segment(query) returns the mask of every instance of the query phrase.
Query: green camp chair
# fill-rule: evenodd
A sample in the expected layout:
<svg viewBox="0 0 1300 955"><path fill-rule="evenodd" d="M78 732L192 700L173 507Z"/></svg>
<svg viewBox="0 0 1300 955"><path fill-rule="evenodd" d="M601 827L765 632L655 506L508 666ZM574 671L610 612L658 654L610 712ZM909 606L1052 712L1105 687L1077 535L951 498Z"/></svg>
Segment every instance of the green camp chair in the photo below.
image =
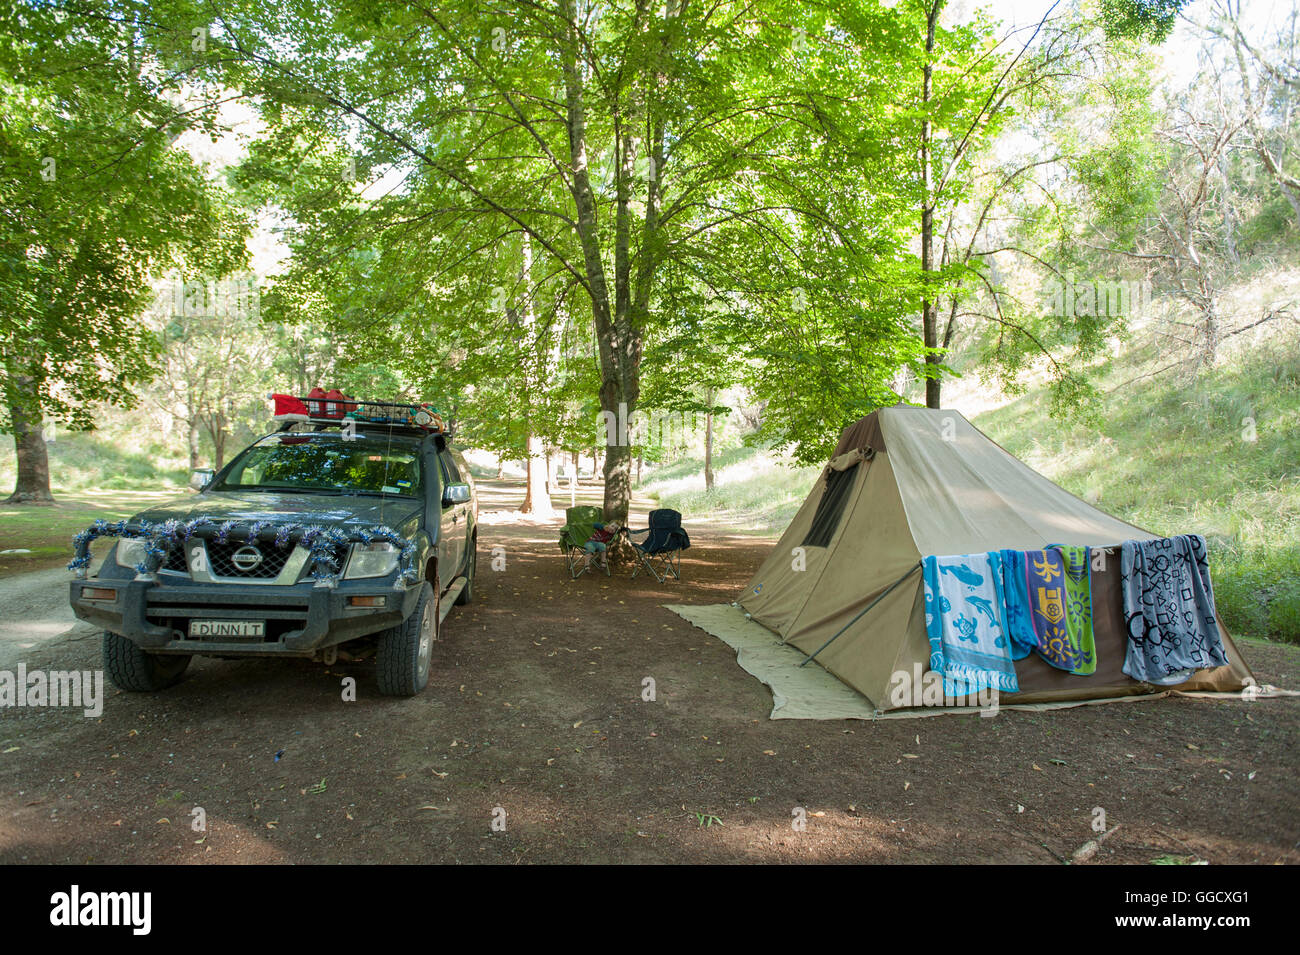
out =
<svg viewBox="0 0 1300 955"><path fill-rule="evenodd" d="M605 551L605 544L592 540L593 532L604 528L602 507L590 505L580 505L566 509L566 523L561 531L559 545L564 554L571 577L575 579L593 568L603 569L607 577L610 572L607 560L598 561L597 557Z"/></svg>

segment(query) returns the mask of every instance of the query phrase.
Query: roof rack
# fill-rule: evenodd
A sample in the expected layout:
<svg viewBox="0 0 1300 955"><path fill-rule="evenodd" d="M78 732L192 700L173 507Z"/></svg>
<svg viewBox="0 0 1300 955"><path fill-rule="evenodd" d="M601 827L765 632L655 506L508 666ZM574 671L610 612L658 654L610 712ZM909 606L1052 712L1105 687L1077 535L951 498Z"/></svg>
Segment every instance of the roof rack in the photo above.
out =
<svg viewBox="0 0 1300 955"><path fill-rule="evenodd" d="M385 427L410 431L417 434L438 434L450 439L455 428L430 403L381 401L348 397L336 391L327 394L316 388L311 395L304 397L276 394L268 396L275 404L274 420L280 423L279 431L285 431L300 423L317 427L330 426L344 427L349 420L357 427Z"/></svg>
<svg viewBox="0 0 1300 955"><path fill-rule="evenodd" d="M418 438L429 437L441 438L449 441L452 434L448 431L429 431L416 426L399 422L374 422L363 420L343 419L309 419L305 421L279 421L275 433L323 433L329 431L346 432L350 424L358 431L373 432L379 430Z"/></svg>

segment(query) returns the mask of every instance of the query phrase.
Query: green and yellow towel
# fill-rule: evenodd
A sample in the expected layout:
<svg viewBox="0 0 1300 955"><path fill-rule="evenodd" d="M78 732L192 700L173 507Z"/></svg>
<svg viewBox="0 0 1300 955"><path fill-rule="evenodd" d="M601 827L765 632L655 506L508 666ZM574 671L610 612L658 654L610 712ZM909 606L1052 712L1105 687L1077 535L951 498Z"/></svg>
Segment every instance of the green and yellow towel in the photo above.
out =
<svg viewBox="0 0 1300 955"><path fill-rule="evenodd" d="M1053 545L1044 550L1026 551L1003 550L1002 559L1009 635L1015 644L1037 651L1049 664L1077 675L1092 675L1096 669L1096 654L1093 630L1089 547Z"/></svg>

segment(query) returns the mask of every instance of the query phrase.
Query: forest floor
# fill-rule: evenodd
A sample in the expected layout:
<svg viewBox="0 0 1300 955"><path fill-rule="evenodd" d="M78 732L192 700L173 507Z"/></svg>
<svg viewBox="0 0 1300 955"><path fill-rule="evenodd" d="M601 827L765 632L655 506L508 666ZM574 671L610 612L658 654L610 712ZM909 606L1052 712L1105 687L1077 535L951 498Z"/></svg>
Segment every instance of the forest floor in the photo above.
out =
<svg viewBox="0 0 1300 955"><path fill-rule="evenodd" d="M64 708L0 709L0 863L479 862L1023 862L1060 864L1091 839L1098 808L1114 831L1089 862L1299 863L1300 700L1166 700L1056 710L869 722L770 721L770 692L737 665L732 650L661 606L731 601L773 543L715 522L686 520L693 536L680 583L589 575L570 581L556 543L560 521L525 522L510 510L523 496L518 486L483 481L476 602L453 610L442 628L430 685L418 698L398 700L378 696L371 664L196 660L179 686L157 695L124 694L109 687L98 719ZM0 669L99 669L98 634L66 618L66 575L47 571L0 580L0 605L19 607L0 631ZM1248 641L1240 646L1260 682L1300 689L1300 649ZM342 679L356 677L357 700L343 702ZM646 678L654 679L655 700L642 699Z"/></svg>

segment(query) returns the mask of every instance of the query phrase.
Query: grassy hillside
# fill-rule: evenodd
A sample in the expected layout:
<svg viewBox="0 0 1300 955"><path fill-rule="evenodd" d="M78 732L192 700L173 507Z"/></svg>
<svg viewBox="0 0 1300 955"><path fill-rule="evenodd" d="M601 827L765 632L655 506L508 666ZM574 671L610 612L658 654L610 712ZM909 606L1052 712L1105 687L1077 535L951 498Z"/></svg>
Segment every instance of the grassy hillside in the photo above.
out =
<svg viewBox="0 0 1300 955"><path fill-rule="evenodd" d="M1108 391L1096 425L1064 424L1044 417L1041 397L1033 392L1003 407L975 417L975 423L1008 450L1076 494L1129 521L1159 534L1200 533L1208 538L1218 608L1232 632L1300 643L1300 341L1291 334L1272 338L1229 357L1216 368L1193 374L1134 379L1144 373L1140 364L1128 358L1117 359L1102 380Z"/></svg>
<svg viewBox="0 0 1300 955"><path fill-rule="evenodd" d="M715 485L711 491L704 491L703 466L701 459L690 457L657 469L645 477L638 490L657 499L661 506L673 508L685 515L711 516L755 534L779 533L790 521L806 497L820 471L820 467L791 468L784 465L773 455L765 450L736 446L720 453L714 461Z"/></svg>
<svg viewBox="0 0 1300 955"><path fill-rule="evenodd" d="M77 432L57 431L55 439L48 443L52 489L56 496L61 492L79 492L85 490L155 490L187 487L190 473L187 459L155 436L120 428L102 432ZM0 498L9 493L14 484L16 465L12 437L3 434L0 439Z"/></svg>

